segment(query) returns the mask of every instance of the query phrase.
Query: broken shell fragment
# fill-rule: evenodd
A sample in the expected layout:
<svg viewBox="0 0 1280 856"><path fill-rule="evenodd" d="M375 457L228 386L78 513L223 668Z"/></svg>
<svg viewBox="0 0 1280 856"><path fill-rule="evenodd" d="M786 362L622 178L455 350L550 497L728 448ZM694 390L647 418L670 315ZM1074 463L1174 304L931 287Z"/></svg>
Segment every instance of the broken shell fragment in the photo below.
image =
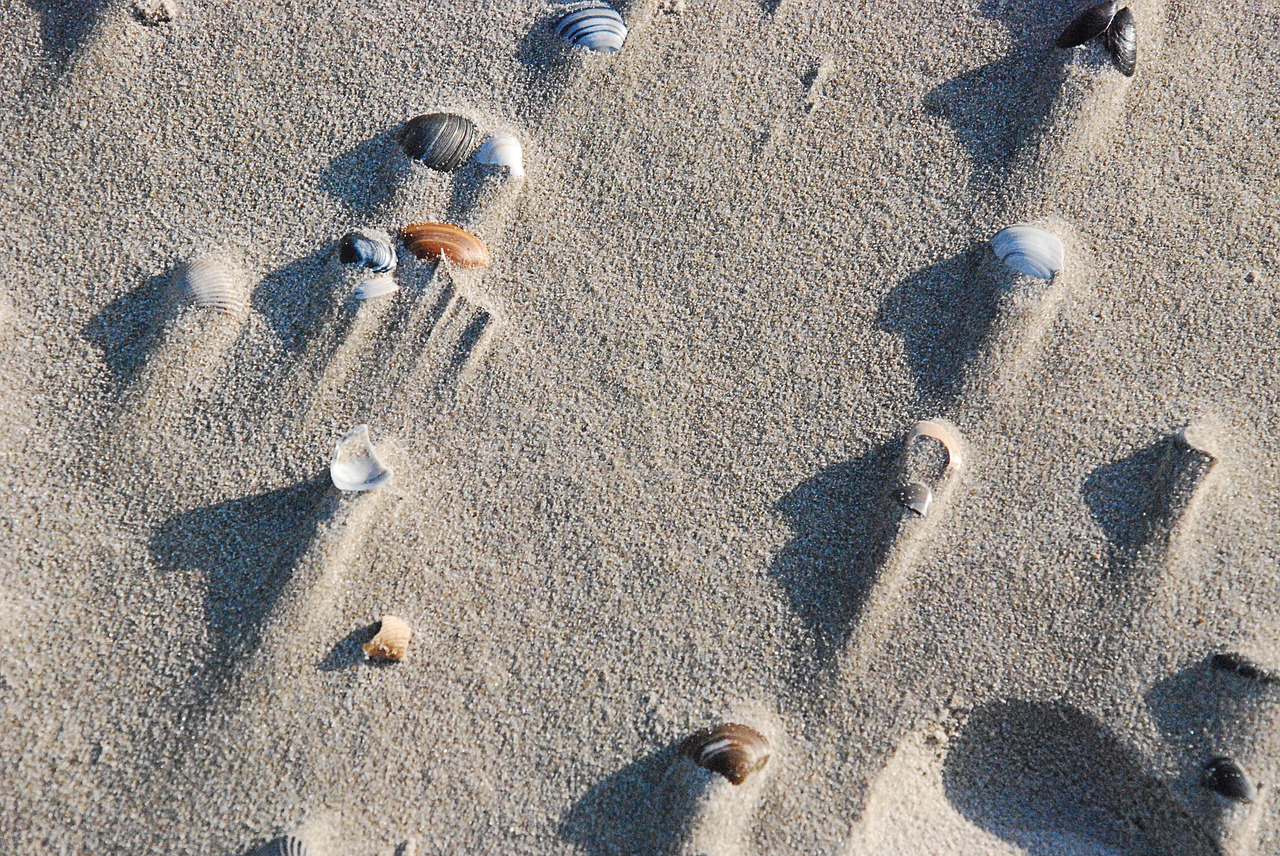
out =
<svg viewBox="0 0 1280 856"><path fill-rule="evenodd" d="M463 116L447 113L433 113L418 116L406 122L397 135L397 139L408 156L423 163L431 169L442 172L455 172L469 157L480 141L480 134L473 122Z"/></svg>
<svg viewBox="0 0 1280 856"><path fill-rule="evenodd" d="M1115 16L1103 36L1104 44L1116 67L1127 77L1132 77L1136 71L1137 51L1137 36L1135 19L1129 7L1124 7Z"/></svg>
<svg viewBox="0 0 1280 856"><path fill-rule="evenodd" d="M147 26L159 26L173 21L181 15L181 8L175 0L135 0L132 11L135 18Z"/></svg>
<svg viewBox="0 0 1280 856"><path fill-rule="evenodd" d="M1229 799L1241 802L1253 802L1257 795L1256 788L1242 768L1233 760L1223 755L1211 759L1206 765L1201 776L1201 785Z"/></svg>
<svg viewBox="0 0 1280 856"><path fill-rule="evenodd" d="M1006 227L991 238L990 244L997 257L1008 267L1025 275L1044 280L1051 280L1064 267L1065 255L1062 244L1056 235L1046 230L1029 224L1021 223Z"/></svg>
<svg viewBox="0 0 1280 856"><path fill-rule="evenodd" d="M368 424L361 424L350 430L336 441L330 468L332 483L341 491L367 491L379 487L391 477L392 470L381 463L371 443Z"/></svg>
<svg viewBox="0 0 1280 856"><path fill-rule="evenodd" d="M1089 8L1070 23L1055 41L1058 48L1070 48L1078 46L1102 34L1107 30L1116 14L1117 1L1113 0L1106 0Z"/></svg>
<svg viewBox="0 0 1280 856"><path fill-rule="evenodd" d="M211 259L198 259L185 264L179 272L177 285L179 293L183 301L194 308L211 310L230 315L238 315L245 310L247 303L247 290L237 274L221 262Z"/></svg>
<svg viewBox="0 0 1280 856"><path fill-rule="evenodd" d="M280 839L277 848L277 856L310 856L310 850L302 840L292 835L286 835Z"/></svg>
<svg viewBox="0 0 1280 856"><path fill-rule="evenodd" d="M949 468L959 469L962 465L962 444L954 428L943 422L935 420L925 420L915 424L909 433L906 442L907 449L911 448L919 438L926 437L936 440L944 447L947 455L947 464Z"/></svg>
<svg viewBox="0 0 1280 856"><path fill-rule="evenodd" d="M421 259L434 260L444 257L458 267L486 267L491 263L488 248L480 238L460 227L444 223L420 223L406 226L401 232L401 237L409 251Z"/></svg>
<svg viewBox="0 0 1280 856"><path fill-rule="evenodd" d="M901 505L921 517L927 516L932 503L932 492L928 486L921 483L909 483L898 490L897 499Z"/></svg>
<svg viewBox="0 0 1280 856"><path fill-rule="evenodd" d="M381 619L380 627L376 635L362 647L366 659L399 661L404 659L413 631L403 619L390 615L384 615Z"/></svg>
<svg viewBox="0 0 1280 856"><path fill-rule="evenodd" d="M472 156L478 163L506 167L511 178L519 178L524 176L521 144L515 136L504 133L499 133L488 136Z"/></svg>
<svg viewBox="0 0 1280 856"><path fill-rule="evenodd" d="M771 751L768 741L763 735L748 726L734 723L725 723L695 733L684 740L679 751L700 766L721 775L735 785L741 785L748 776L764 767L769 759Z"/></svg>
<svg viewBox="0 0 1280 856"><path fill-rule="evenodd" d="M367 300L391 294L399 290L399 285L392 276L384 274L366 279L357 286L353 293L353 297L358 300Z"/></svg>
<svg viewBox="0 0 1280 856"><path fill-rule="evenodd" d="M927 517L933 505L935 489L944 484L948 473L958 469L962 461L961 446L956 430L943 422L928 420L917 423L908 434L904 444L900 463L899 488L895 495L898 504L920 517Z"/></svg>
<svg viewBox="0 0 1280 856"><path fill-rule="evenodd" d="M388 273L396 268L396 254L389 238L385 233L358 230L349 233L341 239L338 249L338 256L341 263L348 265L357 265L377 273Z"/></svg>
<svg viewBox="0 0 1280 856"><path fill-rule="evenodd" d="M601 53L613 53L621 49L627 34L627 28L620 14L606 3L593 0L587 3L575 4L557 19L554 25L557 35L570 44Z"/></svg>

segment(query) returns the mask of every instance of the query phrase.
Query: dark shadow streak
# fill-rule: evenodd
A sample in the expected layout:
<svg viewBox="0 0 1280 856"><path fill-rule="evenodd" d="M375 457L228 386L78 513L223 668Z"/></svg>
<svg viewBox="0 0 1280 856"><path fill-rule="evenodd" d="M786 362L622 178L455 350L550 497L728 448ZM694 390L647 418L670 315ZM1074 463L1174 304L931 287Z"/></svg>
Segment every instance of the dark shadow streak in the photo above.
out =
<svg viewBox="0 0 1280 856"><path fill-rule="evenodd" d="M117 391L135 381L145 365L149 353L158 340L165 323L168 294L175 271L171 270L149 279L137 288L118 297L94 315L81 332L83 338L101 351L111 377L113 389Z"/></svg>
<svg viewBox="0 0 1280 856"><path fill-rule="evenodd" d="M877 327L902 338L905 357L916 384L919 403L926 408L940 410L948 408L960 393L966 365L977 356L989 336L998 312L1001 293L997 283L985 273L984 258L989 251L984 243L913 274L892 289L886 297L876 319Z"/></svg>
<svg viewBox="0 0 1280 856"><path fill-rule="evenodd" d="M27 0L27 7L41 16L41 38L43 53L59 68L64 67L89 33L106 3L102 0Z"/></svg>
<svg viewBox="0 0 1280 856"><path fill-rule="evenodd" d="M1086 842L1109 852L1153 856L1171 853L1193 856L1216 854L1219 850L1204 828L1194 821L1164 783L1148 774L1142 757L1091 716L1067 704L1000 700L976 708L961 734L951 742L943 770L943 789L952 806L974 824L1036 856L1056 856Z"/></svg>

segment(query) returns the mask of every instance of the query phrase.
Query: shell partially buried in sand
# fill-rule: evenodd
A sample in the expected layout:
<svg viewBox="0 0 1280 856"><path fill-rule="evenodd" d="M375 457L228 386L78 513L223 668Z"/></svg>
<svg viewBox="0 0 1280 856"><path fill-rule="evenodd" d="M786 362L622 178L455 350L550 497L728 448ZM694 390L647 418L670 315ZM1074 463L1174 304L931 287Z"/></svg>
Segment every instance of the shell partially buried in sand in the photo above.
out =
<svg viewBox="0 0 1280 856"><path fill-rule="evenodd" d="M191 260L181 267L177 274L176 284L178 293L183 303L197 309L214 311L236 317L244 312L248 303L248 288L239 273L221 261L209 258Z"/></svg>
<svg viewBox="0 0 1280 856"><path fill-rule="evenodd" d="M721 775L734 785L740 785L752 774L763 768L770 758L771 750L768 740L761 734L748 726L734 723L724 723L692 734L681 744L680 752L700 766Z"/></svg>
<svg viewBox="0 0 1280 856"><path fill-rule="evenodd" d="M337 254L342 264L359 266L380 274L394 271L396 264L396 254L389 237L381 231L365 230L355 230L344 236L339 243Z"/></svg>
<svg viewBox="0 0 1280 856"><path fill-rule="evenodd" d="M1042 228L1027 223L1019 223L1004 228L990 239L990 244L997 257L1007 266L1025 275L1042 280L1051 280L1065 265L1065 254L1063 246L1057 235Z"/></svg>
<svg viewBox="0 0 1280 856"><path fill-rule="evenodd" d="M331 479L336 488L345 491L369 491L381 486L391 477L392 470L381 462L372 444L368 424L361 424L348 431L336 441L330 467Z"/></svg>
<svg viewBox="0 0 1280 856"><path fill-rule="evenodd" d="M613 53L621 49L627 35L627 28L620 14L607 4L598 0L571 5L555 22L554 27L557 34L568 43L598 53Z"/></svg>
<svg viewBox="0 0 1280 856"><path fill-rule="evenodd" d="M310 850L302 840L292 835L287 835L279 840L276 850L277 856L310 856Z"/></svg>
<svg viewBox="0 0 1280 856"><path fill-rule="evenodd" d="M407 121L397 134L397 139L408 156L439 172L454 172L468 159L480 141L480 132L470 120L462 116L449 113L434 113L417 116Z"/></svg>
<svg viewBox="0 0 1280 856"><path fill-rule="evenodd" d="M379 631L370 641L362 646L365 658L370 660L399 661L404 659L413 631L403 619L390 615L384 615L381 619Z"/></svg>
<svg viewBox="0 0 1280 856"><path fill-rule="evenodd" d="M486 267L490 265L490 255L487 247L479 237L457 226L445 223L428 222L408 225L401 230L401 236L407 248L417 257L428 260L447 259L456 266L465 268Z"/></svg>
<svg viewBox="0 0 1280 856"><path fill-rule="evenodd" d="M514 135L503 133L489 135L472 156L476 162L481 164L505 167L511 178L519 178L525 175L523 164L521 143Z"/></svg>
<svg viewBox="0 0 1280 856"><path fill-rule="evenodd" d="M1201 775L1201 785L1228 799L1239 802L1251 803L1257 798L1257 789L1248 775L1235 761L1228 757L1218 756L1210 760L1206 765Z"/></svg>

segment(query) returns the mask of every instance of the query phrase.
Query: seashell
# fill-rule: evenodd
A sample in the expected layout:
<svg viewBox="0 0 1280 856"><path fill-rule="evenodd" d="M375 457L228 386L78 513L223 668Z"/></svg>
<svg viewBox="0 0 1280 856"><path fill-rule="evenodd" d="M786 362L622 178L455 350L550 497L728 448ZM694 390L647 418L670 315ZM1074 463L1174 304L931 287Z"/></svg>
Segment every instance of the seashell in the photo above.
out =
<svg viewBox="0 0 1280 856"><path fill-rule="evenodd" d="M357 265L368 269L376 273L387 273L395 269L397 261L395 251L388 236L380 232L369 232L357 230L349 233L341 239L338 249L338 257L342 264Z"/></svg>
<svg viewBox="0 0 1280 856"><path fill-rule="evenodd" d="M1116 67L1127 77L1132 77L1136 71L1137 51L1137 39L1135 19L1129 7L1124 7L1115 16L1103 36L1104 44Z"/></svg>
<svg viewBox="0 0 1280 856"><path fill-rule="evenodd" d="M958 469L962 464L962 446L958 437L952 428L943 422L931 420L927 420L916 423L907 436L905 447L909 448L918 439L922 437L928 437L936 440L942 444L948 455L948 467Z"/></svg>
<svg viewBox="0 0 1280 856"><path fill-rule="evenodd" d="M1241 654L1234 652L1222 652L1211 655L1210 664L1217 671L1232 672L1247 680L1254 681L1265 684L1280 684L1280 676L1268 670Z"/></svg>
<svg viewBox="0 0 1280 856"><path fill-rule="evenodd" d="M401 237L408 249L419 258L433 260L444 257L458 267L486 267L491 263L487 246L478 237L459 227L444 223L420 223L406 226L401 232Z"/></svg>
<svg viewBox="0 0 1280 856"><path fill-rule="evenodd" d="M524 177L521 143L514 135L499 133L488 136L473 155L474 160L482 164L502 166L506 167L511 178Z"/></svg>
<svg viewBox="0 0 1280 856"><path fill-rule="evenodd" d="M291 835L286 835L279 840L276 851L278 856L309 856L310 853L309 849L301 839Z"/></svg>
<svg viewBox="0 0 1280 856"><path fill-rule="evenodd" d="M627 28L620 14L606 3L595 0L591 2L576 4L558 18L554 25L557 35L572 45L601 53L613 53L621 49L627 34Z"/></svg>
<svg viewBox="0 0 1280 856"><path fill-rule="evenodd" d="M1200 779L1202 786L1232 800L1243 802L1253 802L1257 795L1256 787L1238 764L1228 757L1219 756L1211 759L1205 766Z"/></svg>
<svg viewBox="0 0 1280 856"><path fill-rule="evenodd" d="M180 269L178 280L178 290L183 300L192 307L216 311L229 315L238 315L245 310L248 296L239 276L227 266L218 261L210 259L200 259L189 262Z"/></svg>
<svg viewBox="0 0 1280 856"><path fill-rule="evenodd" d="M362 647L366 659L399 661L404 659L413 631L403 619L388 614L381 617L380 627L376 635Z"/></svg>
<svg viewBox="0 0 1280 856"><path fill-rule="evenodd" d="M921 517L927 516L932 503L932 492L928 486L918 482L905 485L897 492L897 500L899 504Z"/></svg>
<svg viewBox="0 0 1280 856"><path fill-rule="evenodd" d="M1117 0L1106 0L1088 9L1071 22L1055 41L1058 48L1070 48L1078 46L1102 34L1107 30L1116 14Z"/></svg>
<svg viewBox="0 0 1280 856"><path fill-rule="evenodd" d="M358 300L366 300L391 294L399 290L399 285L391 275L378 275L365 280L358 285L353 293L353 297Z"/></svg>
<svg viewBox="0 0 1280 856"><path fill-rule="evenodd" d="M767 739L754 729L741 724L727 723L693 733L681 743L680 752L700 766L723 776L736 786L742 784L748 776L764 767L770 756L771 750Z"/></svg>
<svg viewBox="0 0 1280 856"><path fill-rule="evenodd" d="M331 480L338 489L346 491L367 491L379 487L391 477L392 470L381 463L372 445L367 424L361 424L350 430L336 441L330 468Z"/></svg>
<svg viewBox="0 0 1280 856"><path fill-rule="evenodd" d="M480 142L480 134L473 122L463 116L447 113L433 113L418 116L406 122L397 135L397 140L410 158L420 161L430 168L442 172L454 172L464 163Z"/></svg>
<svg viewBox="0 0 1280 856"><path fill-rule="evenodd" d="M1063 268L1065 256L1061 241L1051 232L1029 224L1021 223L1002 228L990 241L992 249L1005 265L1025 275L1044 280L1050 280Z"/></svg>

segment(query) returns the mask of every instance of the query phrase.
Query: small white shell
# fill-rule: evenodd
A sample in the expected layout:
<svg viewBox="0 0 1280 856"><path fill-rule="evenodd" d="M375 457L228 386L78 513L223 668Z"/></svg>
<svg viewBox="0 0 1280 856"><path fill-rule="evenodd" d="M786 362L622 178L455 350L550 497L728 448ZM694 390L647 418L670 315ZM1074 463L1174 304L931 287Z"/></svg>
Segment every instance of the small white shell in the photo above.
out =
<svg viewBox="0 0 1280 856"><path fill-rule="evenodd" d="M214 310L229 315L240 315L247 305L247 291L240 277L227 265L212 259L197 259L185 264L178 273L177 287L182 300L193 308Z"/></svg>
<svg viewBox="0 0 1280 856"><path fill-rule="evenodd" d="M990 241L993 251L1007 266L1025 275L1044 280L1051 280L1064 267L1064 250L1061 241L1050 231L1028 224L1020 223L1002 229Z"/></svg>
<svg viewBox="0 0 1280 856"><path fill-rule="evenodd" d="M346 491L366 491L374 489L386 482L392 476L392 470L380 461L371 442L367 423L353 428L337 440L330 467L331 480L338 489Z"/></svg>
<svg viewBox="0 0 1280 856"><path fill-rule="evenodd" d="M361 647L366 659L388 660L399 661L405 657L413 631L403 619L392 615L383 615L381 619L379 631L369 642Z"/></svg>
<svg viewBox="0 0 1280 856"><path fill-rule="evenodd" d="M352 294L356 300L366 300L394 293L400 289L392 275L378 275L365 280L358 285Z"/></svg>
<svg viewBox="0 0 1280 856"><path fill-rule="evenodd" d="M473 156L478 163L508 167L509 175L513 178L524 177L521 144L515 136L504 133L497 133L486 138Z"/></svg>

